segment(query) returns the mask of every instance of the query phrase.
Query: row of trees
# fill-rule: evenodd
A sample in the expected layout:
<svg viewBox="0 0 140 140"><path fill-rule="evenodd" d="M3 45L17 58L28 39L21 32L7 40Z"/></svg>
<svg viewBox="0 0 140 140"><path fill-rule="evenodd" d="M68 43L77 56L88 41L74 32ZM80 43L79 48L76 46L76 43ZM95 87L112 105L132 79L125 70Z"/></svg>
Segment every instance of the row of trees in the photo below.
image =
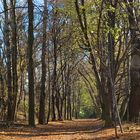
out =
<svg viewBox="0 0 140 140"><path fill-rule="evenodd" d="M83 33L81 37L86 48L90 52L91 63L93 67L94 75L96 80L102 111L102 118L106 121L106 125L110 125L113 119L116 125L117 121L121 125L121 120L126 114L128 111L128 119L131 121L138 121L140 116L139 95L139 90L138 92L139 84L139 69L139 40L139 16L138 12L139 8L139 1L111 1L105 0L107 1L86 2L83 0L80 3L76 0L75 5L80 27ZM92 6L91 9L87 6ZM94 7L92 3L95 3ZM121 112L121 117L119 116ZM90 16L93 15L93 18ZM128 109L126 109L128 105ZM92 27L95 26L95 28Z"/></svg>
<svg viewBox="0 0 140 140"><path fill-rule="evenodd" d="M80 100L82 88L86 88L86 92L91 97L93 109L97 117L100 117L105 120L106 126L112 125L112 122L121 126L121 120L126 119L133 121L139 121L140 115L140 104L139 83L140 79L139 74L140 63L139 50L140 43L139 32L139 1L99 0L94 1L88 0L69 0L65 1L61 0L48 1L46 0L42 3L34 2L30 0L20 5L20 2L13 0L2 0L3 10L1 13L1 33L2 41L0 51L0 73L1 79L0 83L1 91L1 109L2 119L12 122L15 121L17 112L23 112L27 113L26 107L29 107L28 112L28 117L29 125L34 126L35 124L35 113L37 114L39 123L44 124L50 120L48 119L55 120L72 119L72 117L78 117L80 112ZM25 99L22 107L22 99ZM26 104L27 98L29 102Z"/></svg>
<svg viewBox="0 0 140 140"><path fill-rule="evenodd" d="M29 125L34 126L37 117L40 124L44 124L51 120L58 120L77 118L80 112L80 93L83 90L79 90L83 84L80 78L81 77L78 71L78 66L84 58L85 56L75 44L74 32L72 25L68 16L64 11L61 11L61 7L62 3L53 2L49 2L45 0L43 5L36 5L30 0L26 3L21 4L15 1L10 2L5 0L1 3L3 6L3 10L1 13L2 19L1 27L2 31L1 35L2 39L1 50L1 85L0 83L1 91L1 119L9 122L10 123L18 120L18 117L25 116L24 121L28 115ZM12 17L14 13L14 18Z"/></svg>

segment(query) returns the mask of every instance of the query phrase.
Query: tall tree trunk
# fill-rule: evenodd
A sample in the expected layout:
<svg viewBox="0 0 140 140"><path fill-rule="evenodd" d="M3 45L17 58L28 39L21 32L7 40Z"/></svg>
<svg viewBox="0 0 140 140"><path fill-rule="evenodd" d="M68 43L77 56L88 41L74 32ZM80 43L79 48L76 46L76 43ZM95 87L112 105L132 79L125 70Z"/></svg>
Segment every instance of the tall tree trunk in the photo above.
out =
<svg viewBox="0 0 140 140"><path fill-rule="evenodd" d="M115 27L116 15L115 11L110 11L112 10L108 11L108 24L110 28L108 35L108 95L110 99L111 97L111 103L110 101L111 108L110 106L111 110L111 118L113 122L114 120L115 133L116 137L118 137L117 134L117 126L119 122L120 129L122 133L122 128L120 116L118 110L116 98L115 91L115 73L116 75L115 68L115 64L114 66L115 62L115 39L112 32L111 31L112 29L113 31ZM107 4L110 4L108 5L116 10L118 2L118 0L114 1L109 1L107 0Z"/></svg>
<svg viewBox="0 0 140 140"><path fill-rule="evenodd" d="M12 20L11 21L12 37L11 36L12 42L12 99L11 103L12 107L11 118L10 118L12 122L13 120L14 122L16 110L17 99L18 85L17 69L17 34L16 19L15 7L16 1L14 0L10 0L11 11L11 15L10 16Z"/></svg>
<svg viewBox="0 0 140 140"><path fill-rule="evenodd" d="M33 2L32 0L28 0L28 16L29 20L28 31L28 76L29 86L28 84L29 90L29 108L28 112L29 110L28 122L30 126L34 126L35 124L35 112L34 108L35 104L34 101L35 103L34 98L34 69L33 54L33 44L34 40L33 25L34 16L33 11L34 9Z"/></svg>
<svg viewBox="0 0 140 140"><path fill-rule="evenodd" d="M41 83L41 87L40 100L39 115L39 123L41 124L45 124L45 103L46 97L45 99L46 95L45 97L45 91L46 75L46 60L45 62L46 58L45 60L46 56L46 38L47 40L46 34L47 22L47 18L48 14L46 13L48 13L47 8L47 0L44 0L44 8L43 23L43 37L42 52L42 56L41 60L42 66L42 72Z"/></svg>
<svg viewBox="0 0 140 140"><path fill-rule="evenodd" d="M54 54L53 52L54 59L54 63L53 74L52 89L52 120L56 120L55 109L55 104L56 96L54 96L58 93L56 93L57 89L56 91L57 86L56 88L57 84L57 80L56 82L57 78L56 79L57 75L57 49L56 38L54 38Z"/></svg>
<svg viewBox="0 0 140 140"><path fill-rule="evenodd" d="M140 118L140 83L139 85L140 81L140 41L139 28L139 24L140 20L139 17L136 17L136 9L134 8L135 6L132 0L125 0L125 1L127 5L128 14L129 18L129 23L131 35L131 40L132 38L131 45L132 50L131 53L131 64L130 69L131 89L129 103L128 108L129 106L129 120L132 121L137 122Z"/></svg>
<svg viewBox="0 0 140 140"><path fill-rule="evenodd" d="M114 78L115 70L115 66L114 68L115 60L114 54L115 52L115 42L114 37L112 33L112 30L114 30L115 24L115 11L113 11L109 10L107 14L108 14L108 24L109 28L108 39L108 47L107 45L108 53L108 71L107 84L107 88L108 90L106 96L108 96L106 101L110 103L107 104L109 104L108 108L110 108L109 113L111 121L112 122L114 120L115 122L115 115L113 97L114 92L113 88L114 90L115 76ZM106 5L108 5L108 6L113 8L116 9L117 4L117 0L116 0L115 5L113 1L106 0ZM113 123L110 123L111 126L112 124ZM111 82L112 80L112 84Z"/></svg>
<svg viewBox="0 0 140 140"><path fill-rule="evenodd" d="M47 65L48 75L48 101L49 101L48 105L48 109L47 122L48 123L50 118L51 112L51 80L50 76L51 78L50 65L50 55L49 50L49 46L48 44L47 51L47 56L48 60L47 58L48 64L47 62L48 67ZM48 43L49 45L49 42Z"/></svg>
<svg viewBox="0 0 140 140"><path fill-rule="evenodd" d="M7 121L11 121L11 117L12 107L11 103L12 99L12 84L11 69L11 51L9 37L9 31L8 20L9 22L8 14L8 10L7 1L5 0L3 0L4 10L5 17L4 30L4 42L6 46L7 50L6 54L7 56L7 78L8 94L8 104L7 117Z"/></svg>
<svg viewBox="0 0 140 140"><path fill-rule="evenodd" d="M4 68L3 64L3 60L2 51L1 47L2 48L1 44L2 45L1 43L3 42L0 42L0 99L2 102L1 106L2 105L3 107L4 103L4 98L5 94L4 85L4 74L3 76L4 71L3 66ZM3 118L1 115L2 119L3 119ZM1 41L1 40L0 39L0 41Z"/></svg>
<svg viewBox="0 0 140 140"><path fill-rule="evenodd" d="M52 31L53 37L52 36L53 42L53 73L52 88L52 120L56 120L55 108L56 102L57 87L57 20L56 22L57 18L56 20L57 15L57 11L54 11L53 23L53 27Z"/></svg>

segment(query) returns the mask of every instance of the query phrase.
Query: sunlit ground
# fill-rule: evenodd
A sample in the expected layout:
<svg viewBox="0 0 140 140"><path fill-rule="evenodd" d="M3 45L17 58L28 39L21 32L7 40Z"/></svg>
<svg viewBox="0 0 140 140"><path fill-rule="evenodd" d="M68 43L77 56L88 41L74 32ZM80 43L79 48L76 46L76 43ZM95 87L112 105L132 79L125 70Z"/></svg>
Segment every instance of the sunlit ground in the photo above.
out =
<svg viewBox="0 0 140 140"><path fill-rule="evenodd" d="M103 121L96 119L87 119L81 120L82 119L78 120L69 121L55 122L51 122L47 125L37 125L36 128L29 128L28 126L22 125L15 125L11 127L7 128L4 127L0 129L0 140L43 140L41 139L46 140L111 140L115 139L114 130L113 128L109 128L107 129L103 128ZM140 140L140 127L139 125L131 124L125 124L124 126L123 124L124 134L121 134L119 130L118 129L119 138L117 139L122 140Z"/></svg>

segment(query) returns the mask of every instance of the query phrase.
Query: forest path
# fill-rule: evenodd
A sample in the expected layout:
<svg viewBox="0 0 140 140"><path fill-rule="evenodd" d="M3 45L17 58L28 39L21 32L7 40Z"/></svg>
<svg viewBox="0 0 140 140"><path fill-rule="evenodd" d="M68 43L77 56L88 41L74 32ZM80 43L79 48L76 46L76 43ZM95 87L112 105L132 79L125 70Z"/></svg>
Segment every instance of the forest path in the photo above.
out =
<svg viewBox="0 0 140 140"><path fill-rule="evenodd" d="M49 124L47 125L37 125L36 128L31 128L27 126L23 125L16 125L9 128L4 128L4 127L0 129L0 140L113 140L114 138L114 129L110 128L111 129L103 129L103 121L102 121L98 119L80 119L76 120L69 121L53 122L49 122ZM119 138L122 140L122 139L131 140L140 140L140 131L127 131Z"/></svg>

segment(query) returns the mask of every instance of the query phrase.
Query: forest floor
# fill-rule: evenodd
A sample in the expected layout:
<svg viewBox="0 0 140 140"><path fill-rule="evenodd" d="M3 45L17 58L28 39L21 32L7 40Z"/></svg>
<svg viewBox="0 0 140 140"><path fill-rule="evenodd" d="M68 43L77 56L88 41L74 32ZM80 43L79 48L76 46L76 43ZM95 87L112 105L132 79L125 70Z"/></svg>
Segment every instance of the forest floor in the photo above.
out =
<svg viewBox="0 0 140 140"><path fill-rule="evenodd" d="M18 124L8 127L0 126L0 140L113 140L115 139L114 130L113 128L103 128L103 121L102 121L98 119L86 119L82 120L81 119L77 120L69 121L53 122L49 122L49 124L47 125L38 125L34 128L31 128L25 125ZM123 126L124 132L122 135L118 129L119 136L118 140L140 140L140 126L135 124L124 124Z"/></svg>

